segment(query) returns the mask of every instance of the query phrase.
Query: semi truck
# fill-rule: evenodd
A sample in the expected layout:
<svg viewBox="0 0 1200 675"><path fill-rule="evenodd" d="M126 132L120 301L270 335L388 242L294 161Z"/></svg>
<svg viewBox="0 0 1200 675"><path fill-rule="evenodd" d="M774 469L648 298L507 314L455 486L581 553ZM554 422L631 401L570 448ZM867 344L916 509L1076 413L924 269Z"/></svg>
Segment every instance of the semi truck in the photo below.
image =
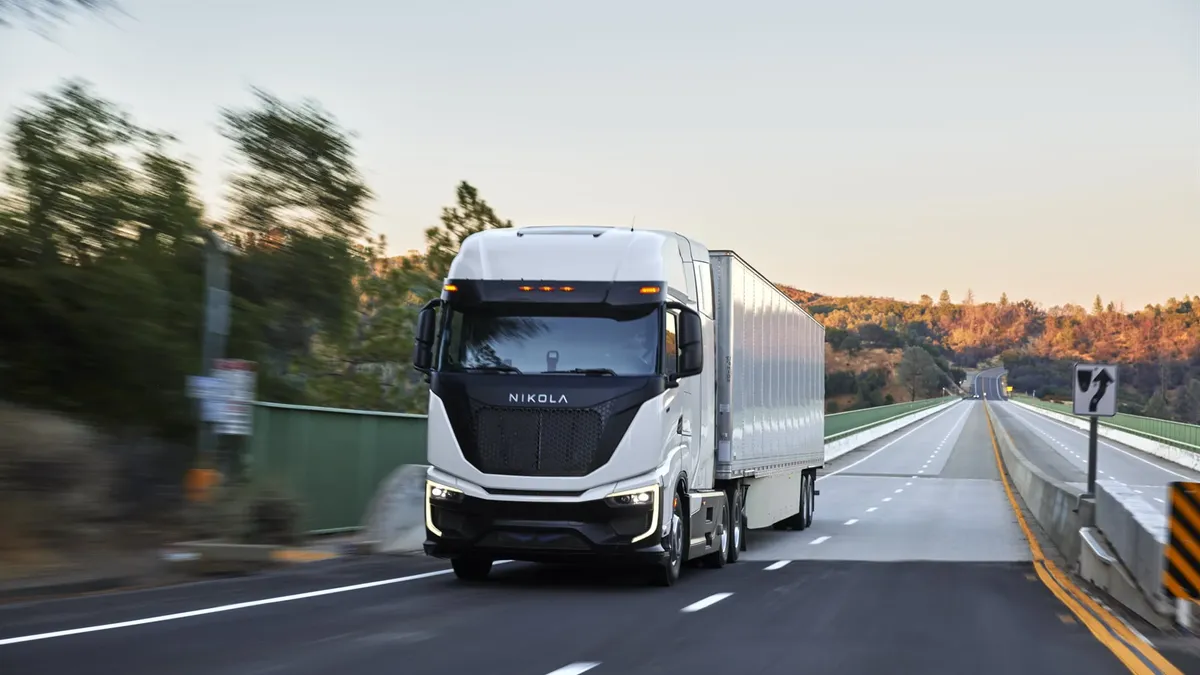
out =
<svg viewBox="0 0 1200 675"><path fill-rule="evenodd" d="M451 561L456 577L468 581L486 579L496 560L632 564L643 567L655 585L674 585L685 563L721 568L748 550L747 531L762 528L803 530L813 523L817 472L824 464L824 327L733 251L711 250L697 240L674 232L613 227L545 226L486 230L466 237L451 265L441 295L423 306L416 321L413 365L429 382L424 553Z"/></svg>

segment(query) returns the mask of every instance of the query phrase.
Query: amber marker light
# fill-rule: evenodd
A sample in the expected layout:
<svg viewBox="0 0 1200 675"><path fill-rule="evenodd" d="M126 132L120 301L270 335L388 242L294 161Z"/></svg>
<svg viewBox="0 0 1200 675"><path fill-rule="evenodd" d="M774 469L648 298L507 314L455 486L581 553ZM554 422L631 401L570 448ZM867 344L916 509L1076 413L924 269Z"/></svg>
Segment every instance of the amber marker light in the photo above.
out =
<svg viewBox="0 0 1200 675"><path fill-rule="evenodd" d="M444 286L444 290L450 292L454 292L458 290L458 289L457 285L453 284L445 284Z"/></svg>
<svg viewBox="0 0 1200 675"><path fill-rule="evenodd" d="M657 286L644 286L646 287L641 287L639 292L642 294L656 294L660 292L661 288Z"/></svg>
<svg viewBox="0 0 1200 675"><path fill-rule="evenodd" d="M522 286L518 287L520 291L527 292L532 290L532 286Z"/></svg>

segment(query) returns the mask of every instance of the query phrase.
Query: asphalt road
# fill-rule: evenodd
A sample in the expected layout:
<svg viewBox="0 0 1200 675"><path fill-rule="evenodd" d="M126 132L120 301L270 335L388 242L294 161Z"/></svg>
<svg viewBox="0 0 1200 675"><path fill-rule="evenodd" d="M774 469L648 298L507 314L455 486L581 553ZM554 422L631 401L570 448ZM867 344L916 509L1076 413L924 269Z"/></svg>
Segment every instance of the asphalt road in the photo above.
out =
<svg viewBox="0 0 1200 675"><path fill-rule="evenodd" d="M1066 482L1087 484L1088 438L1087 432L1028 410L1010 402L992 407L1005 428L1028 457L1055 478ZM1166 512L1166 487L1169 482L1183 480L1200 482L1200 473L1101 437L1098 441L1097 454L1097 479L1113 481L1130 487ZM983 386L996 390L995 380L993 376L988 378Z"/></svg>
<svg viewBox="0 0 1200 675"><path fill-rule="evenodd" d="M753 673L1096 674L1129 672L1038 579L995 466L981 402L965 401L836 461L821 475L814 526L803 532L754 532L744 560L720 570L687 570L681 582L668 590L646 586L641 575L619 571L578 570L511 563L496 567L488 583L470 585L457 582L441 562L418 558L338 560L265 576L0 608L0 671L6 675L56 673L290 675L393 673L477 673L495 675L722 672Z"/></svg>

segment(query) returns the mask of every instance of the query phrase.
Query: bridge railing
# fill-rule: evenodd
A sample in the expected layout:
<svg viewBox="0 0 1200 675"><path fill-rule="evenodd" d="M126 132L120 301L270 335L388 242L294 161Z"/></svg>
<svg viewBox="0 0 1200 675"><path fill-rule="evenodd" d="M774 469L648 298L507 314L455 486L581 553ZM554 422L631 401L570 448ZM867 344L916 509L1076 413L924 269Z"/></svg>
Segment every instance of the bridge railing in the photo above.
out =
<svg viewBox="0 0 1200 675"><path fill-rule="evenodd" d="M1167 420L1122 413L1110 418L1099 418L1101 424L1160 442L1200 453L1200 425L1193 425ZM1014 395L1012 397L1024 403L1062 414L1073 416L1071 404L1045 401L1025 395Z"/></svg>
<svg viewBox="0 0 1200 675"><path fill-rule="evenodd" d="M378 485L399 465L425 463L427 417L422 415L326 408L262 402L255 402L254 432L249 441L248 462L251 473L283 487L301 500L303 512L302 528L312 533L332 533L356 529ZM953 396L831 414L825 417L825 439L826 443L946 402Z"/></svg>

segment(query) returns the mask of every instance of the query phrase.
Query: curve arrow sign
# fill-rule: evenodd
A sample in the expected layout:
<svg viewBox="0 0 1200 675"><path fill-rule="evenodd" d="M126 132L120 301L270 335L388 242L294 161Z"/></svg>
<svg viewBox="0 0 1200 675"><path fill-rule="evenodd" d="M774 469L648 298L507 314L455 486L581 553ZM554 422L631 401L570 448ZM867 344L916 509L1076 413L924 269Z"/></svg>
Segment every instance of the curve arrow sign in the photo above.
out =
<svg viewBox="0 0 1200 675"><path fill-rule="evenodd" d="M1108 387L1114 380L1106 368L1100 368L1096 374L1092 378L1095 383L1098 384L1098 389L1089 402L1089 412L1096 412L1099 404L1102 401Z"/></svg>

